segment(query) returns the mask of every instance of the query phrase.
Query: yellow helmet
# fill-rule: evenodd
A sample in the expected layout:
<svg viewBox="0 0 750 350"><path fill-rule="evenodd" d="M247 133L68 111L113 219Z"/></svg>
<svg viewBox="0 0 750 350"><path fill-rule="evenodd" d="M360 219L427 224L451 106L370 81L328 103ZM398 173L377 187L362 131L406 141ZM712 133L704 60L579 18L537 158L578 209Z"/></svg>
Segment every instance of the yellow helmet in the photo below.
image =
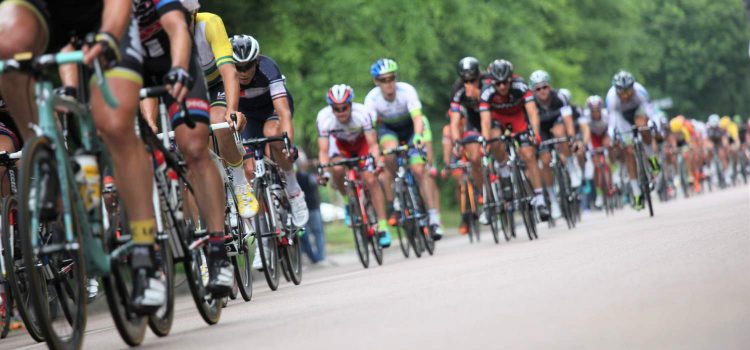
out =
<svg viewBox="0 0 750 350"><path fill-rule="evenodd" d="M677 133L681 131L682 129L683 123L685 119L683 115L678 115L670 120L670 128L673 133Z"/></svg>
<svg viewBox="0 0 750 350"><path fill-rule="evenodd" d="M726 129L731 125L732 121L730 117L728 116L724 116L720 119L719 126L720 128L725 129Z"/></svg>

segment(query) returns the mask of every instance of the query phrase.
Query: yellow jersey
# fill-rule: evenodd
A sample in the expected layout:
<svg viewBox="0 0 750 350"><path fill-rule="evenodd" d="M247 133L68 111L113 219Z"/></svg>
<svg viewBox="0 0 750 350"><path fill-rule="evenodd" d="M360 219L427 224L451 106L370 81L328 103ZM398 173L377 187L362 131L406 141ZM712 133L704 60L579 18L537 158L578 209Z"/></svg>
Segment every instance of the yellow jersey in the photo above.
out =
<svg viewBox="0 0 750 350"><path fill-rule="evenodd" d="M212 13L201 12L196 15L194 38L196 47L198 52L200 64L206 78L207 85L210 87L221 82L221 76L217 68L224 64L234 64L232 53L234 53L223 22L220 17Z"/></svg>
<svg viewBox="0 0 750 350"><path fill-rule="evenodd" d="M739 141L739 128L736 123L735 123L728 117L726 116L721 118L719 125L721 129L722 129L727 133L729 137L736 141Z"/></svg>

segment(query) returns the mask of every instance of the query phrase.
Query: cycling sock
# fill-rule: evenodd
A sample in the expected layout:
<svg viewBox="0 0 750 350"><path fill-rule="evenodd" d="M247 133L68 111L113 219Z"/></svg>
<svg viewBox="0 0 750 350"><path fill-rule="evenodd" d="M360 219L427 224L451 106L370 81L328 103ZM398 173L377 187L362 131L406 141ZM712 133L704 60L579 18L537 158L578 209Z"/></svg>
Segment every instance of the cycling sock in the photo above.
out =
<svg viewBox="0 0 750 350"><path fill-rule="evenodd" d="M226 256L225 241L224 236L224 232L217 231L215 232L210 232L208 240L209 246L209 255L217 255Z"/></svg>
<svg viewBox="0 0 750 350"><path fill-rule="evenodd" d="M551 200L555 200L554 199L556 195L554 187L549 186L551 187L546 187L547 193Z"/></svg>
<svg viewBox="0 0 750 350"><path fill-rule="evenodd" d="M131 233L132 240L135 245L153 245L155 242L155 235L154 233L155 221L154 217L149 219L141 220L132 220L129 222L129 226Z"/></svg>
<svg viewBox="0 0 750 350"><path fill-rule="evenodd" d="M244 169L242 164L244 164L241 162L237 165L228 164L232 172L233 180L235 186L244 185L248 183L247 178L246 180Z"/></svg>
<svg viewBox="0 0 750 350"><path fill-rule="evenodd" d="M428 209L429 221L431 225L435 225L439 224L440 220L439 214L436 209L432 208L434 209Z"/></svg>
<svg viewBox="0 0 750 350"><path fill-rule="evenodd" d="M643 150L644 148L645 155L649 158L655 157L654 156L655 154L653 148L647 145L644 145Z"/></svg>
<svg viewBox="0 0 750 350"><path fill-rule="evenodd" d="M382 220L378 220L378 230L380 231L387 232L389 231L388 227L387 220L383 219Z"/></svg>
<svg viewBox="0 0 750 350"><path fill-rule="evenodd" d="M535 196L534 199L537 203L544 203L543 190L540 188L536 189L534 189Z"/></svg>
<svg viewBox="0 0 750 350"><path fill-rule="evenodd" d="M286 190L287 194L291 197L295 197L302 191L298 183L294 170L290 170L288 171L284 170L283 172L286 180Z"/></svg>
<svg viewBox="0 0 750 350"><path fill-rule="evenodd" d="M631 179L630 181L630 185L634 196L640 196L642 193L637 180Z"/></svg>

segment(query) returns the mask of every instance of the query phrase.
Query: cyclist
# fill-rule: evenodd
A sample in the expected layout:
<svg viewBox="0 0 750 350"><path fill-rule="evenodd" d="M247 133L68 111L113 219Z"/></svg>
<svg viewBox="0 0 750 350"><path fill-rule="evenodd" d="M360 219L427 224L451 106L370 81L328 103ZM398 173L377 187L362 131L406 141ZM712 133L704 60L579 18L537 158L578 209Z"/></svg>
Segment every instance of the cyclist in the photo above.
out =
<svg viewBox="0 0 750 350"><path fill-rule="evenodd" d="M211 123L226 122L233 125L230 115L234 113L237 119L237 124L233 126L240 130L244 127L245 121L244 113L238 111L239 95L239 82L232 54L232 46L221 18L213 13L203 12L198 12L200 5L198 0L181 0L183 4L190 14L194 42L198 52L198 59L207 83L209 94ZM247 181L243 167L243 160L230 130L224 129L215 132L222 158L232 171L235 190L239 211L242 217L250 218L257 212L258 204Z"/></svg>
<svg viewBox="0 0 750 350"><path fill-rule="evenodd" d="M135 246L132 252L131 263L135 273L133 303L136 312L144 314L152 313L163 305L165 286L154 257L155 223L151 200L152 182L151 164L144 146L135 134L134 117L138 103L138 91L142 84L138 62L142 48L138 37L132 34L138 32L135 21L130 20L132 2L70 1L19 0L3 2L0 6L0 18L4 18L0 33L3 39L0 45L0 59L7 59L18 53L29 52L36 54L57 52L75 38L81 39L88 33L95 33L94 40L84 47L88 65L96 58L107 68L108 83L119 104L117 108L110 108L105 104L100 91L95 88L91 89L91 105L94 123L111 154L116 174L123 179L118 185L122 190L122 199L129 209L129 224ZM17 86L30 86L32 78L26 75L13 73L1 76L2 94L17 125L27 125L36 114L30 90ZM20 128L22 139L28 139L34 133L28 128ZM181 89L173 89L174 96L179 96Z"/></svg>
<svg viewBox="0 0 750 350"><path fill-rule="evenodd" d="M707 126L707 140L708 144L707 149L709 153L709 159L713 160L713 157L719 157L721 168L722 169L715 169L717 175L720 171L724 175L724 179L717 179L717 181L724 181L728 184L730 181L730 175L728 169L729 161L727 151L727 147L729 144L729 139L727 131L720 127L721 118L716 113L709 116L706 124Z"/></svg>
<svg viewBox="0 0 750 350"><path fill-rule="evenodd" d="M457 150L456 154L466 158L471 164L471 175L475 185L481 190L483 182L480 145L478 143L461 146L456 143L461 140L476 140L481 134L481 126L479 108L479 101L483 82L489 79L487 73L482 74L478 59L469 56L463 58L458 62L457 71L459 77L453 85L450 109L448 113L450 118L450 137ZM482 224L489 224L485 213L483 210L479 219Z"/></svg>
<svg viewBox="0 0 750 350"><path fill-rule="evenodd" d="M21 149L23 145L23 141L13 119L10 115L6 104L0 95L0 152L14 153ZM10 179L4 176L1 181L0 186L0 197L2 197L10 195ZM4 167L0 167L0 174L5 174L6 170Z"/></svg>
<svg viewBox="0 0 750 350"><path fill-rule="evenodd" d="M625 149L623 156L628 172L631 187L635 202L635 208L639 210L644 207L642 200L643 195L639 186L636 174L636 167L632 142L632 135L630 131L633 125L640 126L646 126L649 119L658 126L657 116L652 109L648 93L644 87L636 81L632 74L621 69L613 76L612 85L606 96L606 104L609 115L609 134L612 139L616 129L620 134L621 140ZM645 153L654 172L659 171L660 167L653 147L650 132L645 132L643 136Z"/></svg>
<svg viewBox="0 0 750 350"><path fill-rule="evenodd" d="M459 169L449 170L448 165L453 164L459 161L465 162L469 162L466 151L462 150L453 140L452 135L452 125L449 123L444 126L442 132L443 158L443 163L447 166L441 170L441 178L444 180L451 176L454 180L456 184L460 183L463 172ZM459 234L464 235L468 233L469 229L468 217L462 216L462 220L458 228ZM459 122L458 126L460 130L465 130L466 126L466 113L463 107L460 107L459 112L461 116ZM457 202L460 202L460 188L457 186L455 193ZM449 109L445 116L450 118L451 110ZM486 215L480 218L487 222ZM457 148L459 152L454 152Z"/></svg>
<svg viewBox="0 0 750 350"><path fill-rule="evenodd" d="M248 125L242 132L242 138L247 139L282 136L282 132L286 132L292 144L294 140L294 131L292 123L293 111L293 100L285 85L284 78L277 65L271 58L260 54L260 46L256 39L249 35L234 35L231 39L233 51L233 56L239 76L240 92L239 109L247 117ZM286 180L286 190L292 210L292 223L298 227L304 227L308 220L309 215L303 193L298 183L293 167L293 163L296 158L296 147L292 147L291 154L286 154L282 143L276 142L269 145L273 157L278 164ZM254 178L254 161L251 154L245 154L245 171L248 178ZM224 101L227 96L220 94L216 100Z"/></svg>
<svg viewBox="0 0 750 350"><path fill-rule="evenodd" d="M728 139L728 143L726 147L728 153L729 159L730 169L737 169L734 167L739 166L739 164L740 134L739 126L728 116L723 116L720 120L719 127L724 130L727 135ZM728 171L728 178L731 178L732 171Z"/></svg>
<svg viewBox="0 0 750 350"><path fill-rule="evenodd" d="M587 98L586 103L586 107L579 122L588 126L582 129L582 137L584 144L589 145L592 150L602 148L609 149L611 143L607 132L608 128L607 110L603 108L604 103L601 97L597 95L592 95ZM603 206L603 191L600 184L596 184L596 193L595 206L599 208ZM610 152L610 161L612 161L612 155Z"/></svg>
<svg viewBox="0 0 750 350"><path fill-rule="evenodd" d="M172 95L162 99L168 108L175 133L175 141L184 157L188 167L188 176L195 194L199 211L204 217L209 235L208 261L209 273L209 280L206 288L215 298L229 295L234 282L232 266L229 261L224 245L224 203L222 177L209 154L209 128L210 118L205 81L197 59L197 48L192 44L185 8L176 0L134 0L134 16L139 24L141 40L144 44L143 75L147 86L157 86L165 83L170 86ZM187 108L186 117L179 116L181 100ZM190 128L185 126L185 117L189 118L195 123L195 128ZM144 108L144 115L154 111Z"/></svg>
<svg viewBox="0 0 750 350"><path fill-rule="evenodd" d="M343 84L338 84L333 86L328 90L326 98L328 106L319 111L316 121L318 132L319 160L321 164L346 158L372 155L373 159L380 159L380 153L377 140L377 135L372 125L372 117L366 107L362 104L352 102L354 91L350 86ZM379 243L383 248L391 245L391 237L386 218L384 196L374 171L374 164L368 164L362 176L369 191L378 219ZM347 193L344 183L346 169L342 166L333 167L333 174L326 171L321 178L322 183L326 183L332 176L335 186L344 197Z"/></svg>
<svg viewBox="0 0 750 350"><path fill-rule="evenodd" d="M425 126L423 120L422 105L413 86L407 83L397 81L398 66L394 60L385 58L378 60L372 64L370 72L376 86L365 97L365 105L380 123L378 135L380 146L384 149L396 148L401 143L407 143L413 145L420 145L424 143ZM436 185L434 180L428 173L419 151L415 149L410 154L410 167L419 185L428 209L429 224L435 227L435 240L442 238L443 233L437 199L434 195ZM386 157L386 167L389 176L384 176L385 193L388 203L393 203L392 183L396 170L395 156ZM394 227L397 222L397 214L389 204L389 209L392 213L388 223Z"/></svg>
<svg viewBox="0 0 750 350"><path fill-rule="evenodd" d="M539 117L539 134L541 141L568 136L569 143L557 146L561 161L565 163L571 180L571 185L574 189L580 187L582 180L582 175L576 157L572 157L571 148L578 150L579 142L575 141L575 131L572 108L568 103L566 97L552 88L550 75L546 71L538 70L531 74L529 84L532 89ZM549 149L539 149L542 166L542 179L547 190L551 204L551 213L553 218L558 218L561 214L554 187L555 182L550 164L551 158Z"/></svg>
<svg viewBox="0 0 750 350"><path fill-rule="evenodd" d="M549 211L545 203L542 188L542 182L533 144L537 141L540 130L540 120L533 94L520 77L514 74L512 65L509 61L502 59L496 59L489 65L489 72L491 79L491 83L484 87L480 96L479 108L481 121L481 133L486 140L501 135L504 129L511 127L515 141L521 145L519 155L526 164L528 177L534 190L534 197L532 202L539 214L542 221L547 221L549 217ZM501 182L506 197L510 196L510 169L507 163L508 157L503 143L497 143L492 150L498 161L502 164L500 168Z"/></svg>

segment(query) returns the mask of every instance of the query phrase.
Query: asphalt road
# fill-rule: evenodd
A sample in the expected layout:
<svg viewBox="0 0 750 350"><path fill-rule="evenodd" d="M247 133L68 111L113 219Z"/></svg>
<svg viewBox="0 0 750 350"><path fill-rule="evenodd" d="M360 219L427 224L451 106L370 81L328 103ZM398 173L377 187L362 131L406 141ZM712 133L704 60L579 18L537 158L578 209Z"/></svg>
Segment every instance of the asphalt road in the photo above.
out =
<svg viewBox="0 0 750 350"><path fill-rule="evenodd" d="M261 279L256 280L254 299L250 302L232 301L224 311L220 323L209 327L201 320L188 296L179 298L172 335L161 339L149 334L141 348L198 349L610 349L750 349L750 188L742 187L655 206L656 217L626 209L609 218L599 213L586 216L576 230L541 228L539 241L530 242L522 238L495 246L486 232L482 243L470 245L465 237L455 237L439 242L435 256L404 259L397 246L392 247L383 266L364 270L352 254L333 257L339 266L307 269L300 287L285 283L272 293ZM87 349L125 349L106 312L90 317L85 343ZM44 348L21 332L0 341L1 349Z"/></svg>

